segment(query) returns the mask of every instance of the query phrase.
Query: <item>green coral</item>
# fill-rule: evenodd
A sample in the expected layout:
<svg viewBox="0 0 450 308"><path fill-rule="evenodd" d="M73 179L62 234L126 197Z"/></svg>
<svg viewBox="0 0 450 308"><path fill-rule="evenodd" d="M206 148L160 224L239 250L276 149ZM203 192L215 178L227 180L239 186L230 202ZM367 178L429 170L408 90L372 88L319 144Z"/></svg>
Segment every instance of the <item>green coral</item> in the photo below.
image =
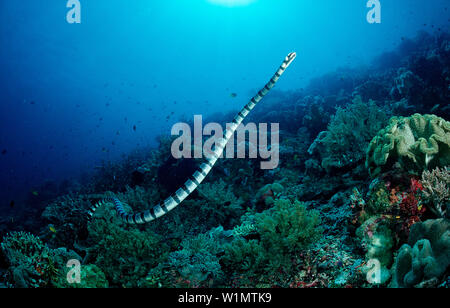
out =
<svg viewBox="0 0 450 308"><path fill-rule="evenodd" d="M233 236L240 237L238 236L243 237L248 236L252 234L256 234L257 232L257 228L254 224L250 223L246 224L242 224L236 227L232 230L233 234Z"/></svg>
<svg viewBox="0 0 450 308"><path fill-rule="evenodd" d="M275 207L256 215L255 222L262 242L268 249L272 249L284 253L295 253L315 242L319 238L321 233L319 212L314 210L308 211L305 205L296 200L293 202L283 199L275 201Z"/></svg>
<svg viewBox="0 0 450 308"><path fill-rule="evenodd" d="M199 194L207 201L207 205L203 206L199 209L202 213L202 217L209 217L209 219L214 218L214 223L228 227L235 225L243 211L242 205L244 200L235 196L232 186L228 186L221 178L219 181L212 183L203 183L198 189Z"/></svg>
<svg viewBox="0 0 450 308"><path fill-rule="evenodd" d="M87 266L82 266L81 271L81 283L78 285L74 285L78 288L106 288L110 285L109 284L104 273L103 272L98 266L94 265L85 265Z"/></svg>
<svg viewBox="0 0 450 308"><path fill-rule="evenodd" d="M422 223L416 223L411 229L408 244L404 244L399 250L392 269L393 278L391 283L391 287L418 287L430 285L436 286L450 265L450 223L447 219L442 218L434 220L428 220Z"/></svg>
<svg viewBox="0 0 450 308"><path fill-rule="evenodd" d="M199 236L183 241L181 245L182 249L169 255L169 264L175 268L184 279L201 283L208 279L220 279L222 275L221 267L217 255L221 249L215 239L204 234L200 234Z"/></svg>
<svg viewBox="0 0 450 308"><path fill-rule="evenodd" d="M3 240L1 244L2 252L10 266L9 270L11 278L9 279L11 284L18 288L39 287L45 286L49 283L42 276L39 269L41 264L41 258L49 255L49 248L43 243L41 239L29 233L23 232L10 232Z"/></svg>
<svg viewBox="0 0 450 308"><path fill-rule="evenodd" d="M250 276L260 274L270 274L275 272L281 268L288 272L292 267L291 256L298 253L319 239L323 231L320 225L319 213L314 210L307 210L305 205L297 201L292 202L288 200L281 199L275 201L274 207L261 213L255 214L254 221L259 239L253 239L247 240L241 237L236 237L233 242L225 246L225 254L222 260L226 267L232 271L239 273L246 273Z"/></svg>
<svg viewBox="0 0 450 308"><path fill-rule="evenodd" d="M4 238L2 244L1 242L1 247L4 255L10 263L14 265L19 263L27 259L38 259L47 248L40 238L30 233L24 232L11 232Z"/></svg>
<svg viewBox="0 0 450 308"><path fill-rule="evenodd" d="M108 288L109 284L106 278L106 276L101 269L97 266L92 264L82 265L80 269L80 283L68 283L66 278L68 273L71 268L70 267L66 267L64 274L55 284L55 287L60 288Z"/></svg>
<svg viewBox="0 0 450 308"><path fill-rule="evenodd" d="M232 232L231 230L231 235L235 237L246 237L252 235L257 234L257 228L255 224L255 212L253 209L249 209L245 214L241 216L240 221L241 219L241 224L233 228Z"/></svg>
<svg viewBox="0 0 450 308"><path fill-rule="evenodd" d="M3 240L1 244L2 252L9 265L8 276L8 282L13 286L18 288L57 287L65 277L63 273L68 260L73 259L80 260L80 257L75 253L64 248L54 249L50 249L40 238L25 232L10 232Z"/></svg>
<svg viewBox="0 0 450 308"><path fill-rule="evenodd" d="M372 138L382 127L382 125L388 118L388 112L381 109L372 100L365 104L360 96L356 96L351 104L344 108L338 108L336 112L328 126L327 131L321 132L308 150L309 154L316 154L320 156L321 162L321 166L328 172L332 172L339 169L356 165L366 157L364 151Z"/></svg>
<svg viewBox="0 0 450 308"><path fill-rule="evenodd" d="M185 239L181 242L181 249L169 254L167 260L151 270L147 278L147 283L149 287L188 286L192 287L196 286L209 287L217 284L221 282L224 276L219 261L219 256L223 251L224 240L229 235L220 227L206 233Z"/></svg>
<svg viewBox="0 0 450 308"><path fill-rule="evenodd" d="M437 270L438 266L430 243L426 238L416 243L413 248L406 244L403 245L400 249L394 267L394 273L395 273L393 281L391 285L393 287L412 287L418 285L424 280L428 280L437 277L439 273Z"/></svg>
<svg viewBox="0 0 450 308"><path fill-rule="evenodd" d="M373 177L383 171L390 170L395 163L399 163L403 168L409 171L421 171L438 167L444 167L450 165L450 123L441 118L434 115L425 115L415 114L409 117L394 117L390 119L387 127L379 131L377 135L371 141L367 150L366 159L366 166Z"/></svg>
<svg viewBox="0 0 450 308"><path fill-rule="evenodd" d="M267 262L271 259L268 253L261 242L255 239L247 240L241 237L237 237L234 241L224 247L225 253L221 260L228 272L239 274L244 274L249 277L266 274L267 270L271 271L274 269L267 268L268 266Z"/></svg>
<svg viewBox="0 0 450 308"><path fill-rule="evenodd" d="M94 218L92 222L88 225L89 240L93 244L87 251L90 261L100 267L112 285L128 287L134 287L143 285L149 269L156 266L160 262L165 259L168 253L168 243L162 241L162 238L147 228L143 229L135 225L127 225L116 215L115 210L112 204L107 204L103 208L99 208L95 214L101 218Z"/></svg>

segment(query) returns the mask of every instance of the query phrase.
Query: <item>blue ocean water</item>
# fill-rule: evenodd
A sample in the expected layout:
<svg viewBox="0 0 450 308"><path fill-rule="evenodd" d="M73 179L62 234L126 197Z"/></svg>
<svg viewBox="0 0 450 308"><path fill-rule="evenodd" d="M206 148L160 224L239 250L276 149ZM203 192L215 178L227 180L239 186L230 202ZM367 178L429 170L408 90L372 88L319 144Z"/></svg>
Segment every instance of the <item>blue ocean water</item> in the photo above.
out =
<svg viewBox="0 0 450 308"><path fill-rule="evenodd" d="M294 91L306 86L311 79L341 67L362 67L370 65L375 57L394 48L405 38L414 37L418 31L434 32L449 28L448 0L410 0L382 1L381 24L368 24L366 1L260 0L249 1L203 0L151 0L117 1L111 0L81 1L81 24L68 24L66 1L0 0L0 206L9 207L11 200L19 200L47 181L59 181L92 172L102 161L115 160L134 149L157 144L156 137L161 134L168 134L172 125L180 119L191 119L194 114L208 115L217 111L237 110L248 100L256 89L264 84L284 56L293 50L298 53L295 65L277 86L280 91Z"/></svg>

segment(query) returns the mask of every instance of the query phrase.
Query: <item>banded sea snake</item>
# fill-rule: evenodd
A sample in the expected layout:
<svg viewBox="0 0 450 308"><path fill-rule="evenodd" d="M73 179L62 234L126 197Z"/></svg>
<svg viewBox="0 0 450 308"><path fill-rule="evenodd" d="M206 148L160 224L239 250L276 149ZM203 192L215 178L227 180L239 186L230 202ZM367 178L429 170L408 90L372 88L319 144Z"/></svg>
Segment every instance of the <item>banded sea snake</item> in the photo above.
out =
<svg viewBox="0 0 450 308"><path fill-rule="evenodd" d="M184 185L162 203L154 206L150 209L136 214L129 214L125 212L123 205L119 199L113 196L107 197L94 205L87 214L92 218L97 208L106 203L113 203L117 213L124 222L131 224L143 224L154 220L164 215L175 208L195 190L209 173L218 159L221 155L229 139L233 136L236 129L250 112L273 87L284 72L296 57L296 53L294 52L287 56L279 68L270 80L242 109L236 116L231 124L224 133L224 137L216 145L214 152L186 182Z"/></svg>

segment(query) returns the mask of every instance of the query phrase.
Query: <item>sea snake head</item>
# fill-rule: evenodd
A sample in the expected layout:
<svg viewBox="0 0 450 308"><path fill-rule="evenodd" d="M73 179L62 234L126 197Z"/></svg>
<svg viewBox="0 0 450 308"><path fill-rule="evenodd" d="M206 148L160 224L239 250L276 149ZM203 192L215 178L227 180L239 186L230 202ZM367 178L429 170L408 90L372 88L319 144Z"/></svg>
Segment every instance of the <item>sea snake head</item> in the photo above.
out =
<svg viewBox="0 0 450 308"><path fill-rule="evenodd" d="M287 55L289 56L287 56L285 61L287 61L287 64L286 62L287 66L285 67L288 67L296 57L296 52L292 52Z"/></svg>

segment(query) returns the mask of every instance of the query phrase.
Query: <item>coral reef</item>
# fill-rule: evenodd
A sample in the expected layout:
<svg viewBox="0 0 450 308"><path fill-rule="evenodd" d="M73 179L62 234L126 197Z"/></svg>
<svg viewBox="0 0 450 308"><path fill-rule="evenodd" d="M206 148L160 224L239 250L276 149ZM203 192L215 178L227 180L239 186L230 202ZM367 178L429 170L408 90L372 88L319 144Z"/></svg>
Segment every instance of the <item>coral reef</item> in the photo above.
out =
<svg viewBox="0 0 450 308"><path fill-rule="evenodd" d="M181 243L181 249L170 253L166 262L161 263L155 268L151 270L146 279L149 287L175 286L182 287L211 287L220 285L225 277L221 269L219 254L223 253L223 246L229 234L224 232L222 227L210 230L209 232L185 239Z"/></svg>
<svg viewBox="0 0 450 308"><path fill-rule="evenodd" d="M316 153L320 156L321 165L328 173L335 172L340 169L347 168L357 165L365 156L364 150L381 126L389 116L389 112L381 109L371 100L367 104L362 101L360 96L356 96L352 103L344 108L338 108L329 125L327 131L320 133L308 151L312 155Z"/></svg>
<svg viewBox="0 0 450 308"><path fill-rule="evenodd" d="M130 213L144 211L159 203L182 184L197 166L198 160L172 159L170 149L173 136L160 136L157 148L133 151L117 160L101 162L83 181L48 182L36 189L40 193L27 196L27 204L17 209L9 209L0 216L0 287L112 288L123 287L186 287L190 288L223 287L349 288L356 287L449 287L449 224L450 110L448 103L450 96L450 37L447 32L432 36L421 32L416 39L404 39L397 49L383 55L367 68L342 68L313 80L301 90L287 92L275 91L248 117L251 122L280 122L280 159L278 169L260 170L260 159L219 159L215 167L194 193L169 214L145 226L124 224L116 215L113 204L106 204L88 221L85 214L96 202L113 193ZM81 283L69 284L66 279L68 259L80 260L81 266ZM235 114L231 112L210 115L207 121L221 123ZM381 266L373 277L374 264Z"/></svg>
<svg viewBox="0 0 450 308"><path fill-rule="evenodd" d="M20 288L57 287L66 278L63 274L65 271L66 262L71 259L81 260L81 258L75 253L64 248L55 249L51 249L43 243L41 239L29 233L21 232L13 232L4 238L1 244L2 252L6 260L10 267L7 276L6 280L9 285Z"/></svg>
<svg viewBox="0 0 450 308"><path fill-rule="evenodd" d="M243 205L243 200L235 196L231 187L227 187L226 183L222 179L217 182L212 184L206 183L199 188L199 194L206 199L209 205L202 208L203 215L215 218L216 223L225 227L230 227L236 224L243 212L242 203Z"/></svg>
<svg viewBox="0 0 450 308"><path fill-rule="evenodd" d="M308 211L304 205L297 201L291 202L287 200L280 199L275 201L273 207L261 213L255 214L253 219L254 223L251 233L257 233L257 239L246 239L242 236L238 236L229 244L225 245L225 252L222 261L227 271L232 273L231 276L239 276L243 274L250 277L256 277L261 274L272 275L277 271L290 272L294 265L291 259L292 255L300 252L315 242L319 240L322 230L320 226L320 219L317 211Z"/></svg>
<svg viewBox="0 0 450 308"><path fill-rule="evenodd" d="M102 219L96 219L88 225L90 246L86 250L86 262L92 263L98 266L103 271L111 285L129 287L143 286L149 269L157 266L160 260L163 260L168 251L160 236L149 230L140 230L135 226L131 226L125 225L115 214L115 210L111 204L103 209L99 209L98 215L102 215Z"/></svg>
<svg viewBox="0 0 450 308"><path fill-rule="evenodd" d="M394 117L390 119L387 127L381 130L371 142L367 150L366 166L373 176L390 169L395 163L399 163L403 169L422 172L421 171L438 167L444 167L450 164L450 123L441 118L434 115L425 115L415 114L410 117Z"/></svg>
<svg viewBox="0 0 450 308"><path fill-rule="evenodd" d="M448 215L448 208L450 201L450 168L445 166L442 170L438 167L430 172L427 170L422 173L422 177L421 182L423 186L423 193L425 198L429 200L427 204L429 209L438 217L444 217Z"/></svg>
<svg viewBox="0 0 450 308"><path fill-rule="evenodd" d="M428 220L422 223L415 224L412 228L408 244L404 244L399 250L395 262L392 269L393 277L390 287L436 287L439 283L442 276L448 268L450 264L450 224L448 220L442 218L435 220Z"/></svg>
<svg viewBox="0 0 450 308"><path fill-rule="evenodd" d="M259 189L255 197L257 205L258 204L262 204L263 209L264 208L270 208L274 203L276 199L278 199L284 190L284 188L281 184L277 183L272 183L274 184L268 184Z"/></svg>
<svg viewBox="0 0 450 308"><path fill-rule="evenodd" d="M381 267L380 269L380 278L378 283L383 284L390 278L390 274L388 268L391 264L392 260L392 251L394 244L394 240L392 232L390 229L389 224L382 216L373 216L362 224L357 231L357 235L361 238L362 244L366 251L367 251L365 256L367 261L375 259L379 261ZM368 272L368 267L364 268L364 272Z"/></svg>

